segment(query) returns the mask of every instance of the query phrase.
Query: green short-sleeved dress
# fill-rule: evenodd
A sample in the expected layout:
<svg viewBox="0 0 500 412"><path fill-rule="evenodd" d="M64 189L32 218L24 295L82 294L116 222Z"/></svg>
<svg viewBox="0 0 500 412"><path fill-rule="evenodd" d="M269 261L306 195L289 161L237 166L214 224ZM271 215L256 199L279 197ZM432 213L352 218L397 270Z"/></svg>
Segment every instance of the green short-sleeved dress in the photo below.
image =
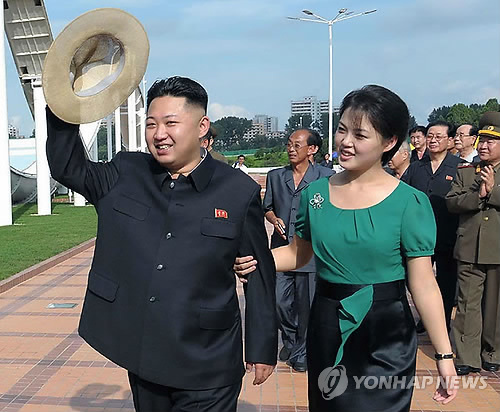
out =
<svg viewBox="0 0 500 412"><path fill-rule="evenodd" d="M315 365L309 368L310 391L318 388L317 376L324 368L345 364L358 358L362 364L351 365L351 372L362 373L370 371L379 375L395 374L413 376L416 353L416 340L413 321L405 296L401 296L397 303L384 301L374 303L374 288L395 283L404 284L405 274L405 257L431 256L434 252L436 229L434 217L427 195L401 182L392 193L376 205L367 208L350 210L337 208L329 202L329 178L324 178L310 184L302 193L300 209L296 223L296 235L311 242L315 257L318 276L318 286L326 283L331 290L350 285L358 285L353 293L328 306L325 297L316 297L312 310L309 331L316 339L321 339L330 325L325 325L325 313L333 308L337 319L337 330L331 347L324 342L320 343L330 352L326 357L318 352L317 342L309 342L317 349L307 349L309 362ZM411 391L391 396L384 400L384 391L369 391L364 395L354 390L353 395L369 398L369 406L376 409L377 401L381 396L380 410L406 410L400 406L411 401ZM365 407L365 403L357 404L349 399L349 386L344 395L330 401L325 405L332 406L335 402L343 408L347 405ZM386 325L400 330L403 336L399 337L392 332L380 334ZM386 346L389 352L384 354L384 363L370 352L383 353ZM393 365L390 360L395 349L399 356ZM410 346L409 353L402 354L400 346ZM350 352L354 346L356 351L368 352L362 356ZM387 409L387 403L396 403L395 409ZM364 348L359 348L360 342L354 342L361 337ZM364 330L373 326L377 327L371 333ZM383 342L387 334L391 335L390 342ZM318 358L325 365L317 365ZM349 400L345 403L341 400L343 396ZM324 337L329 340L330 332Z"/></svg>

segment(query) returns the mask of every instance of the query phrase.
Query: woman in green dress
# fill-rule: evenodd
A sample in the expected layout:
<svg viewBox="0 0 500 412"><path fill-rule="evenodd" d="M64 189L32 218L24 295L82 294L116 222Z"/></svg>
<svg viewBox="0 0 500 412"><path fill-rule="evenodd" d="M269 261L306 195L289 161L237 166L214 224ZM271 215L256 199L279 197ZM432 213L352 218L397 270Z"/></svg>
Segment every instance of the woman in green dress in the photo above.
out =
<svg viewBox="0 0 500 412"><path fill-rule="evenodd" d="M414 322L406 297L406 283L436 351L437 368L442 380L433 397L437 402L448 403L456 396L456 377L440 293L433 274L430 257L434 250L436 231L434 217L428 197L386 173L382 167L392 157L406 137L409 115L407 106L396 94L380 86L366 86L348 94L343 100L335 142L343 172L313 182L302 193L300 210L296 224L296 234L291 244L273 250L277 271L289 271L301 267L314 254L317 266L318 282L310 317L307 339L309 410L314 412L409 411L416 366L417 343ZM240 276L250 273L258 262L249 257L237 259L235 270Z"/></svg>

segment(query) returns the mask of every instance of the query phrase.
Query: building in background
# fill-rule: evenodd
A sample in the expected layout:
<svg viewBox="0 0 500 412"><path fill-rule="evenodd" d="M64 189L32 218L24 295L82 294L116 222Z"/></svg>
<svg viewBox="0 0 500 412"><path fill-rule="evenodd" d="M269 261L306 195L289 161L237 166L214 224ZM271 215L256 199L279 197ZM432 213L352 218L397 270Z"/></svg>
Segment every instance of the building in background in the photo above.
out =
<svg viewBox="0 0 500 412"><path fill-rule="evenodd" d="M328 108L329 104L328 100L320 100L315 96L307 96L300 100L291 100L291 115L311 115L312 123L316 123L321 126L321 114L328 114ZM333 111L335 113L339 113L339 108L334 106Z"/></svg>
<svg viewBox="0 0 500 412"><path fill-rule="evenodd" d="M245 133L243 139L250 140L254 138L258 135L265 136L269 138L284 137L284 132L278 130L278 117L273 116L269 116L265 114L259 114L254 116L252 120L252 128Z"/></svg>
<svg viewBox="0 0 500 412"><path fill-rule="evenodd" d="M9 124L8 127L8 134L9 138L13 139L17 139L20 138L19 130L16 126Z"/></svg>

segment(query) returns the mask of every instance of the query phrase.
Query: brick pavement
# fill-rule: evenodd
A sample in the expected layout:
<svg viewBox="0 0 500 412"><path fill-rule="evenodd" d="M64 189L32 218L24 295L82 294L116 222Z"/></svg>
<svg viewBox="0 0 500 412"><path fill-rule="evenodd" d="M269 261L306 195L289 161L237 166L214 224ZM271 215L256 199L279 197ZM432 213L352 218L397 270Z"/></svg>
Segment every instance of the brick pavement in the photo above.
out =
<svg viewBox="0 0 500 412"><path fill-rule="evenodd" d="M88 346L77 334L77 325L93 250L90 248L50 268L19 285L0 294L0 411L11 412L66 412L70 411L93 412L134 411L125 371L108 361ZM286 364L279 362L275 372L264 385L256 387L251 384L252 374L245 377L239 403L239 412L307 411L306 374L294 373ZM457 400L444 408L431 399L432 387L416 389L412 405L412 411L500 412L500 374L482 373L473 376L485 378L485 389L462 389ZM431 358L433 351L425 335L420 340L417 363L417 377L431 379L436 376L435 363ZM70 309L47 309L48 305L53 302L76 303L77 307Z"/></svg>

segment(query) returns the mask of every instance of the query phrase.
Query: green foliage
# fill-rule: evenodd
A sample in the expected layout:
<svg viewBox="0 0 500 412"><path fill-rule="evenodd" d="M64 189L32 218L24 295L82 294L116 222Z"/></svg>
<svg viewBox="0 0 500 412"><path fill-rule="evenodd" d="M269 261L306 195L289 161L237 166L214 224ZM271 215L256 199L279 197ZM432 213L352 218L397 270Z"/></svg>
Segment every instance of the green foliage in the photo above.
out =
<svg viewBox="0 0 500 412"><path fill-rule="evenodd" d="M217 132L217 137L214 143L215 150L238 150L239 148L244 149L241 145L244 133L252 128L252 121L249 119L231 116L225 117L213 122L213 125Z"/></svg>
<svg viewBox="0 0 500 412"><path fill-rule="evenodd" d="M245 161L245 165L252 168L259 167L264 167L283 166L289 164L288 156L286 151L284 150L283 146L279 146L271 148L262 148L257 150L253 156L246 156ZM237 156L234 156L227 158L231 161L228 163L232 164L237 160Z"/></svg>
<svg viewBox="0 0 500 412"><path fill-rule="evenodd" d="M418 122L417 124L415 117L412 115L410 115L409 122L408 130L410 130L415 127L418 126Z"/></svg>
<svg viewBox="0 0 500 412"><path fill-rule="evenodd" d="M307 128L311 127L312 119L311 115L306 114L302 115L296 114L289 117L287 124L285 126L285 135L286 139L297 129L301 127Z"/></svg>
<svg viewBox="0 0 500 412"><path fill-rule="evenodd" d="M443 106L432 111L428 118L429 123L439 120L444 120L456 126L463 124L468 124L477 125L481 116L487 111L500 111L500 106L498 100L495 98L491 98L484 104L478 104L476 103L468 105L461 103L454 104L453 106Z"/></svg>
<svg viewBox="0 0 500 412"><path fill-rule="evenodd" d="M108 161L107 146L107 129L105 125L101 125L98 132L97 136L98 146L98 160L103 161ZM114 126L112 126L112 137L111 141L112 145L112 150L113 156L115 152L114 131Z"/></svg>
<svg viewBox="0 0 500 412"><path fill-rule="evenodd" d="M8 277L61 252L77 245L96 236L97 216L93 206L77 207L67 204L55 203L52 209L54 215L46 216L36 216L36 205L28 204L20 205L13 208L13 218L15 225L0 227L0 280Z"/></svg>

